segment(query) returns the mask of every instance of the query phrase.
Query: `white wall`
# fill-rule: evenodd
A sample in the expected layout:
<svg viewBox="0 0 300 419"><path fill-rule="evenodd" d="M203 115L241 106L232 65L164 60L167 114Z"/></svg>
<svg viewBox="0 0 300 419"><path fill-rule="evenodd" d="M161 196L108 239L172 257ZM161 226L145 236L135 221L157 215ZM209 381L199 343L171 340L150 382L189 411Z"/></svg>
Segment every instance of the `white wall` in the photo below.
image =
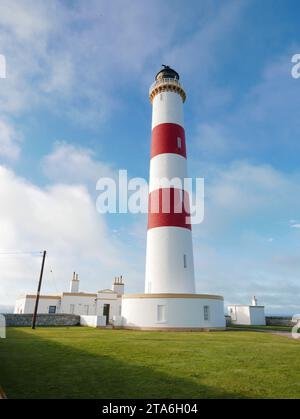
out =
<svg viewBox="0 0 300 419"><path fill-rule="evenodd" d="M225 328L224 303L222 300L199 298L127 298L123 296L122 308L123 326L127 327L150 328ZM159 305L165 306L165 321L158 321L157 315ZM210 310L210 315L208 320L204 320L204 306L209 306Z"/></svg>
<svg viewBox="0 0 300 419"><path fill-rule="evenodd" d="M231 317L232 324L241 325L265 325L266 323L265 318L264 307L260 306L232 305L234 306L228 306L228 312ZM236 314L236 318L230 314L231 308Z"/></svg>
<svg viewBox="0 0 300 419"><path fill-rule="evenodd" d="M251 325L266 325L265 311L263 306L251 306L250 309Z"/></svg>
<svg viewBox="0 0 300 419"><path fill-rule="evenodd" d="M165 123L174 123L179 125L184 126L183 103L181 96L177 93L168 91L162 93L155 96L153 101L152 124L152 128L160 124Z"/></svg>
<svg viewBox="0 0 300 419"><path fill-rule="evenodd" d="M149 193L162 187L176 187L179 189L183 189L184 185L184 179L187 178L187 163L186 159L182 156L177 154L167 153L157 155L151 159L150 164L149 191ZM170 181L175 178L180 180L180 185L177 185L174 181L174 184L170 186L159 183L162 179L167 179Z"/></svg>
<svg viewBox="0 0 300 419"><path fill-rule="evenodd" d="M73 314L80 315L96 315L96 300L97 296L88 294L85 296L82 294L77 295L71 294L73 295L63 294L62 302L61 307L61 313ZM72 306L74 306L74 310L72 313Z"/></svg>
<svg viewBox="0 0 300 419"><path fill-rule="evenodd" d="M27 296L25 299L25 297L17 300L16 303L14 312L17 314L32 314L34 311L36 299L36 297L32 298ZM56 313L59 313L60 309L60 298L44 298L43 296L39 299L38 314L48 314L49 312L49 307L52 306L56 306Z"/></svg>
<svg viewBox="0 0 300 419"><path fill-rule="evenodd" d="M228 307L228 312L230 316L230 309L235 310L236 316L236 318L232 317L232 324L249 325L251 324L250 315L250 311L249 306L242 306L234 305Z"/></svg>
<svg viewBox="0 0 300 419"><path fill-rule="evenodd" d="M119 316L121 312L121 298L117 296L117 294L112 292L110 293L93 294L86 294L80 293L77 295L67 293L63 294L62 298L45 298L45 296L41 297L39 301L39 305L38 314L49 314L49 306L56 306L56 313L81 315L84 316L88 316L103 315L103 308L104 304L110 304L110 314L109 319L111 322L114 316ZM27 296L17 299L14 312L17 314L30 314L34 312L35 302L35 297L33 298Z"/></svg>
<svg viewBox="0 0 300 419"><path fill-rule="evenodd" d="M171 227L161 227L148 230L147 237L146 271L145 286L145 293L195 293L194 269L192 237L191 231L185 228ZM186 259L187 265L185 269L184 265L184 255L186 255Z"/></svg>
<svg viewBox="0 0 300 419"><path fill-rule="evenodd" d="M92 316L86 315L88 316L80 316L80 325L83 326L90 327L94 327L94 328L106 326L106 320L105 316Z"/></svg>

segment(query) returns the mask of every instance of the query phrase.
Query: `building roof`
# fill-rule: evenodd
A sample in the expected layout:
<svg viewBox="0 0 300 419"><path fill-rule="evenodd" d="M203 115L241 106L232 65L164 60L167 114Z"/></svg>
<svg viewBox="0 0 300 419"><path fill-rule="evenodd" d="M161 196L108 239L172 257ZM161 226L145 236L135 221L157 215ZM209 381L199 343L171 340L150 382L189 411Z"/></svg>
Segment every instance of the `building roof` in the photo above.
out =
<svg viewBox="0 0 300 419"><path fill-rule="evenodd" d="M79 292L78 293L72 292L74 293L70 292L65 292L64 291L63 296L68 296L85 297L97 297L97 294L93 293L89 293Z"/></svg>
<svg viewBox="0 0 300 419"><path fill-rule="evenodd" d="M251 307L256 308L263 308L266 306L257 306L259 305L255 306L250 304L246 305L248 304L229 304L228 307L248 307L253 308Z"/></svg>
<svg viewBox="0 0 300 419"><path fill-rule="evenodd" d="M54 300L61 299L61 296L59 295L60 296L56 295L58 296L50 295L40 295L39 299L52 299ZM18 298L18 299L25 298L32 299L36 299L37 297L37 295L27 294L25 295L24 295Z"/></svg>
<svg viewBox="0 0 300 419"><path fill-rule="evenodd" d="M116 294L118 293L110 289L106 289L98 291L98 295L100 293L105 293Z"/></svg>

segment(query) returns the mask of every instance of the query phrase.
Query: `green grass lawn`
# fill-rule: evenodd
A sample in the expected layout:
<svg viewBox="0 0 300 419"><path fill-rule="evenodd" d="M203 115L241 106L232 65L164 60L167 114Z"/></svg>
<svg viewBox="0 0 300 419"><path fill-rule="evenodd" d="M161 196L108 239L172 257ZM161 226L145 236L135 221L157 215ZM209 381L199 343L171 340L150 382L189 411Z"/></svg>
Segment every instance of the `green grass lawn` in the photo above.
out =
<svg viewBox="0 0 300 419"><path fill-rule="evenodd" d="M40 328L34 331L28 328L9 328L7 340L0 339L0 384L10 398L258 398L300 398L300 364L299 360L300 342L288 338L261 333L241 331L200 333L142 332L119 330L102 330L77 327L73 328Z"/></svg>

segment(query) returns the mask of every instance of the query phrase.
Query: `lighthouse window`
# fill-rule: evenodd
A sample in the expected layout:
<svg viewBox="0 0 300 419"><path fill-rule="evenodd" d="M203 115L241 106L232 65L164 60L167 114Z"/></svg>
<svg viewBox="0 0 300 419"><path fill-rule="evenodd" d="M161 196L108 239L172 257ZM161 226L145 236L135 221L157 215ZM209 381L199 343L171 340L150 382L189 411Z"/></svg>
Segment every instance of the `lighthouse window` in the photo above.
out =
<svg viewBox="0 0 300 419"><path fill-rule="evenodd" d="M157 321L160 322L165 322L166 320L166 306L164 305L158 305L157 308Z"/></svg>
<svg viewBox="0 0 300 419"><path fill-rule="evenodd" d="M184 268L187 268L187 256L185 253L183 256L183 262Z"/></svg>
<svg viewBox="0 0 300 419"><path fill-rule="evenodd" d="M180 150L182 147L182 141L180 137L178 137L177 140L177 145Z"/></svg>
<svg viewBox="0 0 300 419"><path fill-rule="evenodd" d="M205 321L209 321L210 317L210 307L208 306L204 306L204 319Z"/></svg>

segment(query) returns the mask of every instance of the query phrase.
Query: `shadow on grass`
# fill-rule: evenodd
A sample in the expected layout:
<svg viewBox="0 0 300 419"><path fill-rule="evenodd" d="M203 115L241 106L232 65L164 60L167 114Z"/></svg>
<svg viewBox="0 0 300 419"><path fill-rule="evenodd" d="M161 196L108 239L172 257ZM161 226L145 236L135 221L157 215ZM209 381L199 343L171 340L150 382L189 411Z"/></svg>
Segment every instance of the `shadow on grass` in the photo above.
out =
<svg viewBox="0 0 300 419"><path fill-rule="evenodd" d="M145 398L149 399L160 398L247 398L243 395L229 392L217 388L204 385L193 379L184 377L180 378L156 370L150 366L142 366L128 360L122 361L122 355L118 358L105 352L99 354L91 353L83 348L77 348L48 339L37 334L28 333L20 330L15 330L13 337L0 346L0 383L4 388L9 398L33 399L38 398L47 399L66 398L70 399L77 398L94 399ZM104 335L95 338L96 343L100 345Z"/></svg>

